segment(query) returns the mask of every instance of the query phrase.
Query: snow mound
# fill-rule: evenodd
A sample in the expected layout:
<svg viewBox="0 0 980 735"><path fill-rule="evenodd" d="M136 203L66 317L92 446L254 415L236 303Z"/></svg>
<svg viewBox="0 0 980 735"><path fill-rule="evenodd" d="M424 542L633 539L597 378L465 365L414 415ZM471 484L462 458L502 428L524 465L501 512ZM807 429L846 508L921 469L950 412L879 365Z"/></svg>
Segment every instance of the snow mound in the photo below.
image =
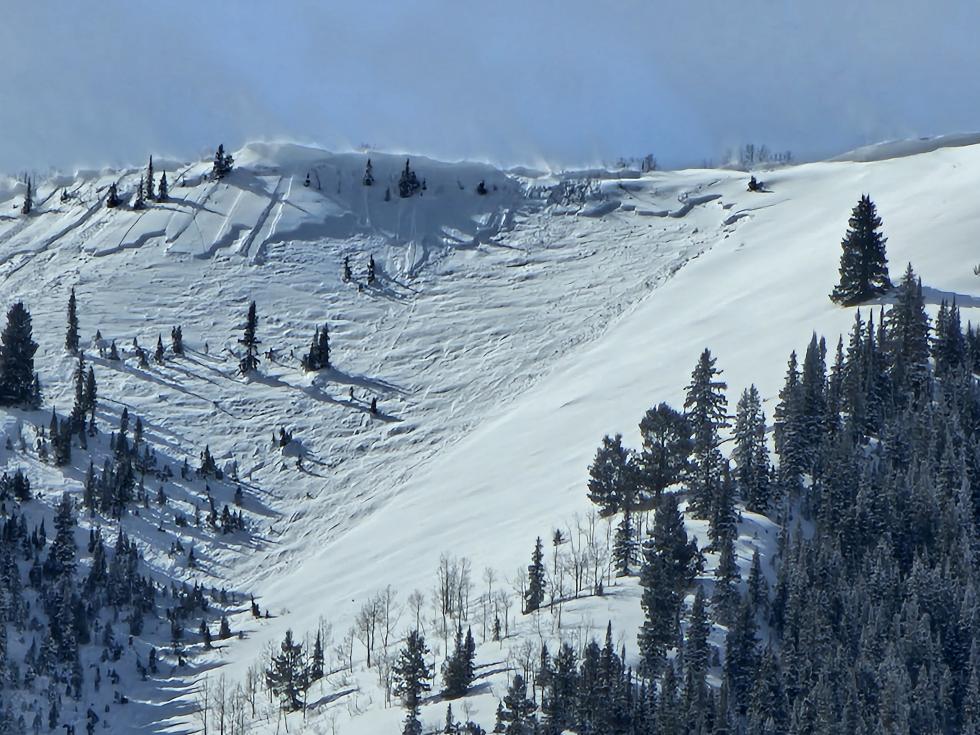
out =
<svg viewBox="0 0 980 735"><path fill-rule="evenodd" d="M961 133L911 139L900 139L881 142L857 148L829 159L834 162L866 162L879 161L928 153L943 148L953 148L980 144L980 133Z"/></svg>

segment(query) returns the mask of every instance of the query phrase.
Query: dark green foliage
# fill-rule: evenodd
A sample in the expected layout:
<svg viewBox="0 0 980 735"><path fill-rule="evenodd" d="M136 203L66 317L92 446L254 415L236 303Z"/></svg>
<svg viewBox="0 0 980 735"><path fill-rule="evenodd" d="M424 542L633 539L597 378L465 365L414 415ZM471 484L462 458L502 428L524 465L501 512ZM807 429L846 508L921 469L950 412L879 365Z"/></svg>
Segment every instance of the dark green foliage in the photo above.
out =
<svg viewBox="0 0 980 735"><path fill-rule="evenodd" d="M284 639L280 645L280 652L272 656L270 664L265 673L267 685L280 699L282 710L293 711L300 709L303 705L302 697L309 686L309 672L304 658L302 643L294 642L291 630L287 630Z"/></svg>
<svg viewBox="0 0 980 735"><path fill-rule="evenodd" d="M79 347L79 328L77 316L75 289L72 288L68 302L67 313L67 325L65 345L66 350L72 354L76 354Z"/></svg>
<svg viewBox="0 0 980 735"><path fill-rule="evenodd" d="M646 615L638 636L638 643L645 673L652 675L658 673L668 650L676 641L680 609L685 590L691 585L700 566L701 557L693 540L689 541L675 496L665 493L655 512L653 534L643 545L643 560L640 572L640 583L642 587L641 605Z"/></svg>
<svg viewBox="0 0 980 735"><path fill-rule="evenodd" d="M328 325L324 324L322 329L317 328L314 335L309 352L302 358L301 363L306 371L315 371L330 367L330 354Z"/></svg>
<svg viewBox="0 0 980 735"><path fill-rule="evenodd" d="M144 180L141 176L137 189L136 195L133 201L132 208L135 210L141 210L145 208L145 189Z"/></svg>
<svg viewBox="0 0 980 735"><path fill-rule="evenodd" d="M638 544L630 510L623 511L621 520L616 529L612 553L615 567L619 576L630 576L637 560L637 555Z"/></svg>
<svg viewBox="0 0 980 735"><path fill-rule="evenodd" d="M542 539L537 537L531 563L528 567L528 585L525 591L524 608L525 614L538 610L544 601L546 585L543 557L543 546Z"/></svg>
<svg viewBox="0 0 980 735"><path fill-rule="evenodd" d="M840 264L840 281L831 294L831 300L846 306L857 304L890 291L892 287L888 274L885 246L886 239L879 230L882 223L875 206L868 195L862 195L849 220L849 227L842 242L842 252Z"/></svg>
<svg viewBox="0 0 980 735"><path fill-rule="evenodd" d="M642 442L638 463L638 479L643 489L657 498L664 489L683 480L690 466L689 458L693 450L692 429L686 417L665 403L660 403L645 414L639 425Z"/></svg>
<svg viewBox="0 0 980 735"><path fill-rule="evenodd" d="M531 735L536 731L537 727L535 712L537 708L535 703L528 695L526 683L522 675L518 674L513 678L506 694L503 699L503 706L498 718L506 725L503 731L507 735Z"/></svg>
<svg viewBox="0 0 980 735"><path fill-rule="evenodd" d="M740 494L748 510L764 514L768 512L772 504L771 486L769 478L771 468L766 440L766 425L760 397L757 388L753 385L744 391L737 405L734 432L735 445L732 451L732 458L735 463L734 478Z"/></svg>
<svg viewBox="0 0 980 735"><path fill-rule="evenodd" d="M154 184L154 172L152 154L149 159L145 177L146 186L145 195L147 199L155 199Z"/></svg>
<svg viewBox="0 0 980 735"><path fill-rule="evenodd" d="M245 353L240 360L239 366L239 370L242 375L248 375L257 369L259 360L258 355L258 345L262 343L256 337L258 319L256 309L256 302L252 301L249 308L243 336L237 341L244 346Z"/></svg>
<svg viewBox="0 0 980 735"><path fill-rule="evenodd" d="M324 675L324 654L320 631L318 629L310 661L309 670L310 681L314 682L321 679ZM222 638L230 637L230 628L227 636L223 634L228 626L227 619L222 617Z"/></svg>
<svg viewBox="0 0 980 735"><path fill-rule="evenodd" d="M462 626L458 625L453 650L447 658L443 665L442 672L444 684L444 696L451 699L463 696L467 693L475 675L475 644L471 630L467 629L465 637L463 635Z"/></svg>
<svg viewBox="0 0 980 735"><path fill-rule="evenodd" d="M608 515L629 507L635 494L635 475L629 450L622 445L621 435L617 434L613 437L605 436L589 469L588 498L599 507L601 514Z"/></svg>
<svg viewBox="0 0 980 735"><path fill-rule="evenodd" d="M24 200L21 207L21 214L26 215L30 214L33 209L34 203L34 194L35 194L33 178L27 176L26 181L26 188Z"/></svg>
<svg viewBox="0 0 980 735"><path fill-rule="evenodd" d="M39 345L33 341L31 316L22 302L17 302L8 310L6 326L0 336L0 405L16 405L28 407L37 407L40 402L39 386L37 382L34 367L34 355Z"/></svg>
<svg viewBox="0 0 980 735"><path fill-rule="evenodd" d="M954 301L950 304L943 300L937 317L935 335L932 347L932 354L935 360L936 373L940 376L946 376L963 367L966 363L967 351L967 342L962 330L959 309Z"/></svg>
<svg viewBox="0 0 980 735"><path fill-rule="evenodd" d="M176 355L183 355L184 351L182 339L182 329L180 325L171 328L171 338L172 352Z"/></svg>
<svg viewBox="0 0 980 735"><path fill-rule="evenodd" d="M715 620L723 625L730 625L734 618L739 599L738 585L740 581L740 577L735 556L734 539L726 538L720 540L719 561L715 571L715 586L712 599Z"/></svg>
<svg viewBox="0 0 980 735"><path fill-rule="evenodd" d="M219 144L214 159L211 175L212 180L220 180L229 174L233 168L234 160L231 154L225 152L223 144Z"/></svg>
<svg viewBox="0 0 980 735"><path fill-rule="evenodd" d="M415 173L410 167L410 160L406 159L405 167L400 177L398 186L399 190L399 196L402 198L408 198L412 196L421 189L421 185Z"/></svg>
<svg viewBox="0 0 980 735"><path fill-rule="evenodd" d="M719 447L719 431L728 426L727 403L724 392L728 384L718 379L722 372L716 366L716 360L706 348L701 355L687 387L684 408L692 429L693 443L692 466L688 478L691 494L691 508L697 517L711 519L719 493L724 462Z"/></svg>
<svg viewBox="0 0 980 735"><path fill-rule="evenodd" d="M904 402L909 391L919 391L928 377L930 352L929 347L930 320L925 310L921 281L916 277L910 262L896 292L896 304L888 313L885 321L887 338L886 348L890 364L890 378L896 400Z"/></svg>
<svg viewBox="0 0 980 735"><path fill-rule="evenodd" d="M169 199L169 186L165 170L161 175L158 186L156 196L156 201L159 203L167 202Z"/></svg>
<svg viewBox="0 0 980 735"><path fill-rule="evenodd" d="M413 630L409 634L393 668L394 682L394 694L400 697L407 712L404 733L421 733L421 728L417 718L422 696L431 689L432 670L426 660L429 650L421 633L417 630Z"/></svg>

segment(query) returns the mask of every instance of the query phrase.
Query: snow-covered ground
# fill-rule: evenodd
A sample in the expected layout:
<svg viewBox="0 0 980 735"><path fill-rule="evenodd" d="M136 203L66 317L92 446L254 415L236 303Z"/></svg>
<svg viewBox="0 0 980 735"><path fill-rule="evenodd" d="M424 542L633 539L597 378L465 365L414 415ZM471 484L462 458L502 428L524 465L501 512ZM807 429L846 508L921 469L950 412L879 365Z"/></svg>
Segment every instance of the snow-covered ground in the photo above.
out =
<svg viewBox="0 0 980 735"><path fill-rule="evenodd" d="M979 212L980 146L945 147L899 158L810 164L762 173L768 192L749 193L743 173L709 170L656 173L595 181L587 202L549 200L544 190L562 177L518 178L479 164L411 160L427 187L420 197L397 197L403 157L372 155L376 185L362 186L366 154L337 155L291 145L254 144L236 153L237 169L222 183L201 180L210 163L167 164L172 200L140 212L103 207L109 182L131 193L141 171L105 172L40 184L36 212L20 216L21 185L0 181L0 278L6 306L22 298L33 314L46 408L71 409L71 361L62 349L68 291L76 287L83 334L150 348L177 323L183 327L187 356L141 370L131 355L121 364L95 360L105 419L124 406L143 417L150 439L176 460L195 459L205 443L255 488L256 548L214 546L200 575L255 593L274 617L258 622L243 614L232 623L248 635L214 655L234 681L289 627L302 636L326 621L338 643L366 599L389 584L403 603L415 588L429 594L442 554L470 559L476 597L488 566L504 588L527 562L535 539L586 515L585 472L603 433L621 432L635 446L642 412L663 399L677 406L699 352L710 346L729 384L730 405L750 382L758 384L770 417L789 351L803 349L813 330L833 340L853 322L853 311L830 303L847 217L862 192L871 194L884 221L893 279L910 260L922 278L929 306L955 297L966 321L980 322ZM469 706L487 730L506 681L507 651L530 639L602 635L608 618L632 658L641 614L636 586L627 581L605 596L568 603L559 632L548 614L521 619L506 641L480 646L481 679ZM372 671L313 689L306 727L312 732L394 732L402 710L386 707ZM262 349L276 352L249 381L237 376L237 343L250 299L257 301ZM298 366L316 327L329 322L334 368L313 376ZM755 546L767 553L776 531L762 519L746 517L740 541L743 568ZM281 425L294 432L303 461L281 454L270 438ZM422 710L425 722L442 721L446 704L434 701ZM368 254L377 261L378 281L364 283ZM183 728L174 708L154 720ZM355 271L352 284L340 280L345 255ZM147 559L164 555L147 541Z"/></svg>

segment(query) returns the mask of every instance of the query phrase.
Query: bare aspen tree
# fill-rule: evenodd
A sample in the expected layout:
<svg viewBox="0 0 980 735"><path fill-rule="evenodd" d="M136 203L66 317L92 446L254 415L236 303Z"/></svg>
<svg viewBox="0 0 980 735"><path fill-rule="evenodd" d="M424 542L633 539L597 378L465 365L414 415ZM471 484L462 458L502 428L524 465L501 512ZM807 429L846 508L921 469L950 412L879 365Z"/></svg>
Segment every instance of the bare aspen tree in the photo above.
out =
<svg viewBox="0 0 980 735"><path fill-rule="evenodd" d="M468 620L469 595L472 589L471 574L472 565L468 558L463 557L457 561L457 572L455 578L455 602L454 604L457 620Z"/></svg>
<svg viewBox="0 0 980 735"><path fill-rule="evenodd" d="M493 598L493 585L496 578L495 571L490 567L486 567L483 574L483 578L487 585L487 592L485 598L484 608L483 641L484 643L486 640L487 614L487 606L492 606ZM494 615L496 618L496 611L494 607Z"/></svg>
<svg viewBox="0 0 980 735"><path fill-rule="evenodd" d="M380 628L382 648L383 652L387 655L391 637L401 617L402 609L395 599L397 592L392 589L391 585L387 585L379 594L378 603L380 610Z"/></svg>
<svg viewBox="0 0 980 735"><path fill-rule="evenodd" d="M336 652L337 660L345 665L347 671L353 673L353 655L354 641L357 639L355 629L352 625L345 633L341 641L336 645Z"/></svg>
<svg viewBox="0 0 980 735"><path fill-rule="evenodd" d="M512 603L511 595L504 589L499 589L496 594L495 598L498 610L502 610L504 615L504 634L505 636L509 635L509 613Z"/></svg>
<svg viewBox="0 0 980 735"><path fill-rule="evenodd" d="M365 647L367 654L367 668L372 668L372 658L375 648L375 642L381 617L381 597L376 595L362 606L355 620L355 626L358 639Z"/></svg>
<svg viewBox="0 0 980 735"><path fill-rule="evenodd" d="M260 680L260 676L254 664L247 670L244 682L244 692L245 698L249 705L252 718L256 717L256 697Z"/></svg>
<svg viewBox="0 0 980 735"><path fill-rule="evenodd" d="M414 616L416 630L422 630L421 619L421 612L425 602L425 598L423 593L417 589L412 592L407 601L407 603Z"/></svg>
<svg viewBox="0 0 980 735"><path fill-rule="evenodd" d="M229 694L227 681L225 675L221 674L215 683L214 690L212 698L214 714L213 723L217 725L218 731L218 735L225 735L227 708Z"/></svg>
<svg viewBox="0 0 980 735"><path fill-rule="evenodd" d="M195 704L196 706L195 715L202 724L202 735L208 735L208 720L211 708L211 695L208 677L205 676L198 680L197 691L195 695Z"/></svg>

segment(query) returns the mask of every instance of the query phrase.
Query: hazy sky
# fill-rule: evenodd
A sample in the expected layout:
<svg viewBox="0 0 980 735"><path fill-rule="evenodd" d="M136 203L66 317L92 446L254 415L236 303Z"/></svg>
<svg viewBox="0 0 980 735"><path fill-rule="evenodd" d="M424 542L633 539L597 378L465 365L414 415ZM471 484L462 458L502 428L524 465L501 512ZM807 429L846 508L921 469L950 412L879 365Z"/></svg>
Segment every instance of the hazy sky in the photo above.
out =
<svg viewBox="0 0 980 735"><path fill-rule="evenodd" d="M506 163L582 164L653 152L666 166L718 160L725 148L751 140L813 158L886 138L980 130L980 46L975 39L980 23L980 4L973 0L908 1L904 0L702 0L646 1L511 0L401 0L386 2L203 0L123 1L1 0L0 172L141 162L149 152L189 159L224 143L234 149L249 139L292 139L341 149L365 143L384 150L410 150L448 158L475 157Z"/></svg>

